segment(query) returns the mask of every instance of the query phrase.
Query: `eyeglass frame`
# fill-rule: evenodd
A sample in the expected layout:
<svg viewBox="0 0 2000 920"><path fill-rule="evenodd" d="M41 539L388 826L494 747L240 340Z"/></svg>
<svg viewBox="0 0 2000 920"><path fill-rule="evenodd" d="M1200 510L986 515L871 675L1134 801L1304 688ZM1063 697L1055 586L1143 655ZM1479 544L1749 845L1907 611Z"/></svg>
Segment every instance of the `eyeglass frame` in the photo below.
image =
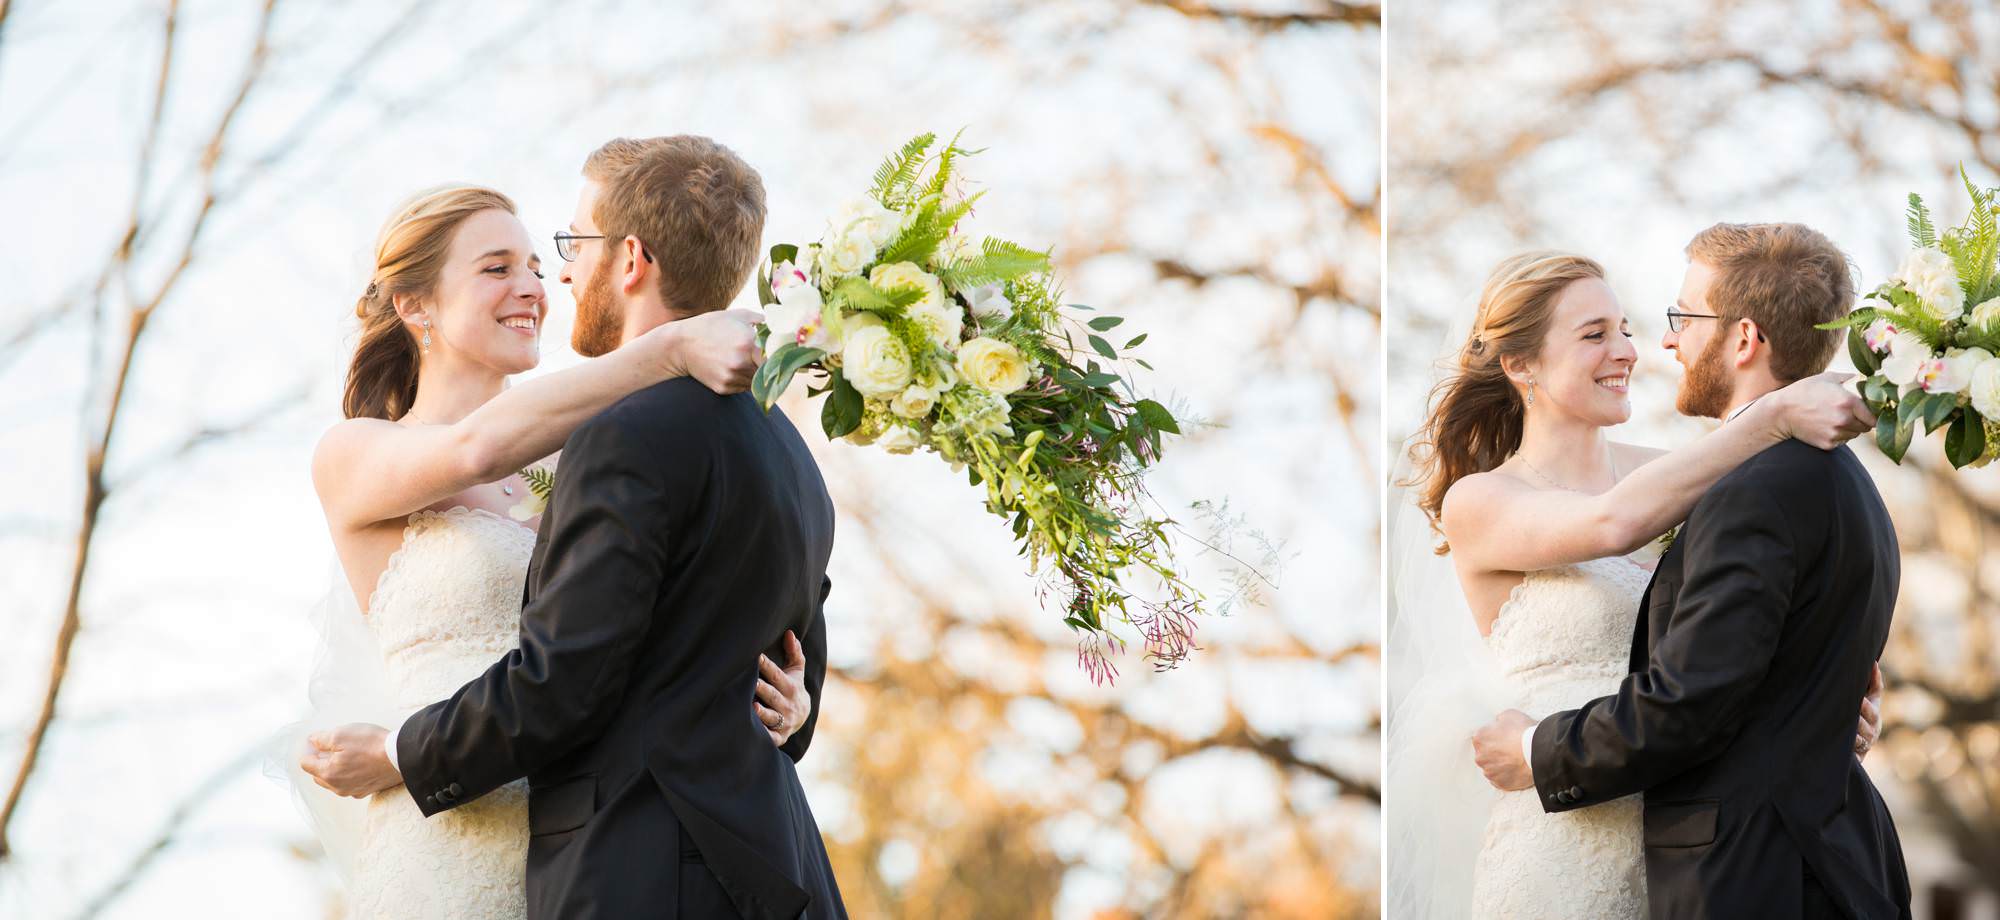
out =
<svg viewBox="0 0 2000 920"><path fill-rule="evenodd" d="M571 233L567 231L558 231L553 235L556 246L558 256L566 262L574 262L576 258L576 251L572 245L575 241L596 239L600 240L609 238L604 235L582 235ZM648 263L653 261L649 253L642 243L640 249L641 253Z"/></svg>
<svg viewBox="0 0 2000 920"><path fill-rule="evenodd" d="M573 245L574 241L594 239L605 239L605 235L581 235L559 230L554 236L558 256L566 262L571 262L575 261L577 253Z"/></svg>
<svg viewBox="0 0 2000 920"><path fill-rule="evenodd" d="M1686 329L1686 320L1696 318L1723 319L1720 315L1686 313L1679 310L1675 307L1668 307L1666 313L1669 331L1678 335ZM1758 341L1767 341L1762 330L1758 328Z"/></svg>

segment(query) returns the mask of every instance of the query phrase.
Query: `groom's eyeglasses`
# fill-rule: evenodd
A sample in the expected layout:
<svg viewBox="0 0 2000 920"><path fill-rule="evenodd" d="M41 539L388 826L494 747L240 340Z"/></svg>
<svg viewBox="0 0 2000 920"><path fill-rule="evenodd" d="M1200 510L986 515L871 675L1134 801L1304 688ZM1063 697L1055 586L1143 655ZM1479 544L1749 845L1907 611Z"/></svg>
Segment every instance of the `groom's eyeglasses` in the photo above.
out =
<svg viewBox="0 0 2000 920"><path fill-rule="evenodd" d="M578 235L564 231L553 234L558 254L566 263L575 261L577 254L576 242L582 240L605 239L605 235ZM652 262L651 256L642 245L641 253L647 262Z"/></svg>
<svg viewBox="0 0 2000 920"><path fill-rule="evenodd" d="M1666 311L1668 327L1671 331L1677 334L1681 332L1686 328L1688 319L1698 318L1721 319L1719 316L1707 314L1697 314L1682 312L1675 308L1670 307Z"/></svg>
<svg viewBox="0 0 2000 920"><path fill-rule="evenodd" d="M574 261L577 255L576 240L604 239L604 235L579 235L566 232L557 232L554 236L558 255L565 261Z"/></svg>
<svg viewBox="0 0 2000 920"><path fill-rule="evenodd" d="M1685 329L1687 320L1697 318L1720 319L1723 317L1707 314L1696 314L1683 312L1671 307L1666 310L1669 330L1677 334ZM1768 341L1760 328L1757 333L1759 342Z"/></svg>

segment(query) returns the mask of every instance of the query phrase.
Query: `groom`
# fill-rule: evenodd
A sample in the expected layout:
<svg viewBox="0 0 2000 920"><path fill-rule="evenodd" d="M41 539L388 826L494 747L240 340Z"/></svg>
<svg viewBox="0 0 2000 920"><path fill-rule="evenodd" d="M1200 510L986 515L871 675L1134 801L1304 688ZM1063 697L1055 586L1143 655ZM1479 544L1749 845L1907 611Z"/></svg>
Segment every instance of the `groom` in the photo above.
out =
<svg viewBox="0 0 2000 920"><path fill-rule="evenodd" d="M519 648L452 696L413 714L365 763L384 788L400 778L426 817L465 803L525 775L530 785L526 880L529 918L845 918L828 857L792 763L810 741L818 710L781 750L748 707L758 675L740 664L764 652L776 659L788 629L805 639L808 691L819 700L826 648L823 608L834 511L813 457L781 412L764 413L749 395L717 396L691 377L642 389L577 429L567 443L528 572ZM727 307L757 262L766 205L760 176L731 151L704 137L612 140L590 156L573 223L561 241L565 283L580 280L573 345L593 357L672 319Z"/></svg>
<svg viewBox="0 0 2000 920"><path fill-rule="evenodd" d="M1863 695L1888 635L1899 576L1897 541L1884 505L1863 467L1846 447L1824 452L1793 439L1769 448L1717 482L1696 505L1658 567L1641 604L1629 670L1617 693L1539 721L1511 709L1474 735L1475 757L1491 782L1505 791L1535 788L1546 812L1561 812L1644 792L1644 840L1652 920L1753 917L1759 920L1910 917L1910 892L1897 834L1883 802L1853 753L1855 699ZM1840 344L1840 333L1812 328L1842 316L1854 300L1847 261L1827 237L1798 224L1715 225L1687 246L1690 262L1665 342L1685 368L1677 404L1683 414L1727 419L1783 384L1824 370Z"/></svg>

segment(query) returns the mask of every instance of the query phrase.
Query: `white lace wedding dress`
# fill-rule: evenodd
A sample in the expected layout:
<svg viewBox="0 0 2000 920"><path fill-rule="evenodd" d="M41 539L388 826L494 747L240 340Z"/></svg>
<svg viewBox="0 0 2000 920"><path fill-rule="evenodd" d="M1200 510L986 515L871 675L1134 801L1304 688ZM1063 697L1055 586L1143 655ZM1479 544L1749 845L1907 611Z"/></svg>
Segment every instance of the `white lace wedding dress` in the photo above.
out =
<svg viewBox="0 0 2000 920"><path fill-rule="evenodd" d="M1640 799L1637 795L1557 814L1544 813L1534 789L1503 794L1491 811L1475 866L1472 898L1474 920L1639 920L1647 915ZM1615 691L1626 674L1632 635L1641 597L1652 573L1624 556L1530 572L1501 608L1486 642L1508 678L1526 691L1523 709L1537 718L1573 708Z"/></svg>
<svg viewBox="0 0 2000 920"><path fill-rule="evenodd" d="M523 587L536 534L517 522L485 510L456 507L444 512L423 511L410 516L402 543L382 573L370 601L367 622L381 650L394 703L406 712L443 700L517 646ZM525 916L525 866L528 837L527 788L524 779L426 820L402 786L375 795L369 802L351 884L352 916L374 918L519 918Z"/></svg>

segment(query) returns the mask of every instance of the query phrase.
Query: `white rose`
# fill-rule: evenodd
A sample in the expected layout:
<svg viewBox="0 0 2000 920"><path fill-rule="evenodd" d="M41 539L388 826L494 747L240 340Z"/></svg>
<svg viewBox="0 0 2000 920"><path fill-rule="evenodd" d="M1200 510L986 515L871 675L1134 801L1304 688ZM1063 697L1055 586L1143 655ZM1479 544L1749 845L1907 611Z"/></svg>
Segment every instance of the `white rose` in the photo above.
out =
<svg viewBox="0 0 2000 920"><path fill-rule="evenodd" d="M1987 361L1979 365L1973 370L1967 390L1973 408L1982 416L1988 419L2000 419L2000 361Z"/></svg>
<svg viewBox="0 0 2000 920"><path fill-rule="evenodd" d="M1983 348L1950 349L1945 356L1927 363L1919 381L1927 393L1961 393L1967 388L1977 367L1994 360L1994 356Z"/></svg>
<svg viewBox="0 0 2000 920"><path fill-rule="evenodd" d="M949 347L956 343L962 334L963 316L956 302L947 297L940 279L909 261L875 266L870 275L870 283L883 292L904 288L914 288L920 292L921 297L907 308L908 316L926 330L928 337L941 346Z"/></svg>
<svg viewBox="0 0 2000 920"><path fill-rule="evenodd" d="M830 286L832 282L858 274L874 257L877 251L875 245L864 235L843 234L833 238L817 252L817 263L823 283Z"/></svg>
<svg viewBox="0 0 2000 920"><path fill-rule="evenodd" d="M1976 330L1989 333L2000 330L2000 297L1987 300L1970 310L1969 324Z"/></svg>
<svg viewBox="0 0 2000 920"><path fill-rule="evenodd" d="M918 385L913 385L906 388L889 401L889 409L893 414L906 419L921 419L928 415L938 399L939 394L936 390Z"/></svg>
<svg viewBox="0 0 2000 920"><path fill-rule="evenodd" d="M972 315L981 322L1002 323L1011 317L1013 305L1004 294L1002 285L995 283L974 287L965 293L967 305Z"/></svg>
<svg viewBox="0 0 2000 920"><path fill-rule="evenodd" d="M1887 379L1899 387L1906 387L1917 380L1925 362L1929 361L1933 356L1928 346L1914 332L1902 331L1894 334L1889 343L1888 354L1883 360L1881 370Z"/></svg>
<svg viewBox="0 0 2000 920"><path fill-rule="evenodd" d="M922 445L922 438L913 430L903 425L890 425L887 429L875 442L892 454L909 454Z"/></svg>
<svg viewBox="0 0 2000 920"><path fill-rule="evenodd" d="M1029 364L1013 345L988 337L981 336L968 341L959 347L957 354L958 369L972 385L992 393L1004 395L1013 393L1025 387L1030 379L1031 372Z"/></svg>
<svg viewBox="0 0 2000 920"><path fill-rule="evenodd" d="M864 396L883 397L901 392L911 382L912 364L908 349L889 329L878 323L845 329L842 347L842 373L846 381Z"/></svg>
<svg viewBox="0 0 2000 920"><path fill-rule="evenodd" d="M872 248L879 249L899 235L908 219L907 215L883 206L876 199L863 197L849 201L836 211L829 226L841 236L854 236L866 240Z"/></svg>
<svg viewBox="0 0 2000 920"><path fill-rule="evenodd" d="M1900 282L1918 298L1928 312L1942 320L1957 319L1964 311L1964 294L1958 279L1956 265L1947 254L1936 248L1920 248L1911 251L1891 280Z"/></svg>

